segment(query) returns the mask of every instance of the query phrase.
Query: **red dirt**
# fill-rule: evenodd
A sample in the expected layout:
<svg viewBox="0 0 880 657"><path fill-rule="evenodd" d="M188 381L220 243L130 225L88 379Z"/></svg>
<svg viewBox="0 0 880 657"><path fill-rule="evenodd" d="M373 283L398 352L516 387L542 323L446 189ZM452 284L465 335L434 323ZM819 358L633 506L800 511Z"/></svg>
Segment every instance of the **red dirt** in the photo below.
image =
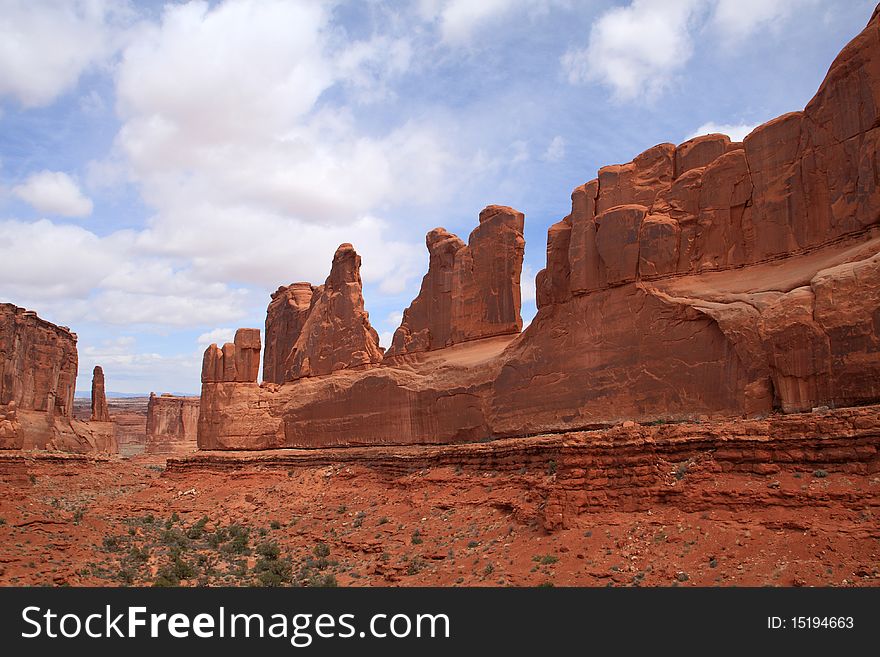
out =
<svg viewBox="0 0 880 657"><path fill-rule="evenodd" d="M331 573L339 585L432 585L593 586L760 585L877 586L880 582L880 406L829 412L711 423L656 426L626 425L607 430L455 446L284 450L256 453L207 452L168 461L144 456L129 460L23 452L0 455L0 519L0 585L151 585L174 562L165 523L176 512L184 532L207 516L203 536L185 541L178 558L199 571L184 576L181 585L254 583L258 543L274 540L292 564L295 583L315 585ZM234 524L249 528L248 556L206 543L217 529ZM330 548L326 560L314 555L315 546L323 542Z"/></svg>

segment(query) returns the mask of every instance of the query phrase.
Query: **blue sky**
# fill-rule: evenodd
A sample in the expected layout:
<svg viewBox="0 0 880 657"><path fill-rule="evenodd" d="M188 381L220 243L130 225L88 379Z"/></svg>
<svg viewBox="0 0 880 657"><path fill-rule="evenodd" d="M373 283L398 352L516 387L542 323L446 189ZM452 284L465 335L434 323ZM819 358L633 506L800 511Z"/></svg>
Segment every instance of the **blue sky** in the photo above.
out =
<svg viewBox="0 0 880 657"><path fill-rule="evenodd" d="M425 232L442 225L466 239L481 208L490 203L511 205L525 213L524 319L534 316L534 275L543 267L547 227L568 213L570 192L605 164L623 163L654 144L719 130L739 139L755 125L807 104L840 48L864 27L875 4L860 0L638 0L612 1L518 0L379 2L241 1L174 3L0 0L0 299L33 309L48 320L71 327L79 335L80 391L88 390L92 365L103 364L109 390L122 392L198 391L201 353L209 342L224 342L237 326L263 326L270 291L293 281L323 282L337 244L351 241L362 255L366 305L386 347L426 268Z"/></svg>

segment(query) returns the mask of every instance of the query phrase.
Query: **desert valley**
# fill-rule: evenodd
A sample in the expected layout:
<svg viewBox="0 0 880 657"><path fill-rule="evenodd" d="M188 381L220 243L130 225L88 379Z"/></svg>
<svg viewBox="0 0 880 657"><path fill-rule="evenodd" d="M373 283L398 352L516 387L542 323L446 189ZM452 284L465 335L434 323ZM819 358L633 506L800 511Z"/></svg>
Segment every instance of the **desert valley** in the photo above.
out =
<svg viewBox="0 0 880 657"><path fill-rule="evenodd" d="M491 204L481 211L467 240L438 227L426 234L429 267L386 351L365 309L357 235L337 248L325 281L282 284L270 298L264 327L240 327L233 341L204 351L200 398L155 393L146 398L106 399L115 372L95 367L90 401L75 398L77 334L11 302L0 305L0 579L4 585L604 586L878 586L880 580L880 14L876 10L866 27L841 51L807 107L759 125L740 142L716 133L650 147L627 163L603 167L571 193L571 212L548 229L545 268L536 275L538 314L524 330L521 310L525 215L512 207Z"/></svg>

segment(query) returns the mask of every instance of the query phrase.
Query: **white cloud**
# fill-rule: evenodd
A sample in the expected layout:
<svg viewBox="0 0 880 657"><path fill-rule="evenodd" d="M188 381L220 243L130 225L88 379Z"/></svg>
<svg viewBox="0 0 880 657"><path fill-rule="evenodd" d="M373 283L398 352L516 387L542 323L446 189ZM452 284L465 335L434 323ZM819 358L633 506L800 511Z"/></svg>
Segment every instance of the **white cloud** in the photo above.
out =
<svg viewBox="0 0 880 657"><path fill-rule="evenodd" d="M94 344L79 344L80 374L76 388L87 390L94 365L102 365L108 391L130 393L169 392L185 392L198 393L200 385L201 353L166 355L153 352L139 352L135 339L128 335L108 340L102 340Z"/></svg>
<svg viewBox="0 0 880 657"><path fill-rule="evenodd" d="M526 13L531 17L544 14L554 5L569 4L562 0L422 0L420 10L423 19L437 22L442 40L450 45L461 46L474 39L477 31L493 25L499 21L515 13Z"/></svg>
<svg viewBox="0 0 880 657"><path fill-rule="evenodd" d="M692 133L685 138L687 140L697 136L716 133L728 135L732 141L741 141L757 126L754 124L720 124L712 122L708 122L703 124Z"/></svg>
<svg viewBox="0 0 880 657"><path fill-rule="evenodd" d="M799 7L815 3L820 0L663 0L632 0L629 5L612 7L606 11L593 23L587 46L569 49L561 59L562 68L571 84L598 82L612 89L617 100L629 101L644 97L650 99L656 97L671 84L693 55L695 35L704 29L728 45L735 45L763 29L776 28Z"/></svg>
<svg viewBox="0 0 880 657"><path fill-rule="evenodd" d="M723 36L728 43L733 43L745 39L760 29L778 27L780 22L788 18L798 9L810 4L815 4L817 0L717 0L710 22L711 27Z"/></svg>
<svg viewBox="0 0 880 657"><path fill-rule="evenodd" d="M699 0L669 0L662 2L647 0L633 0L630 6L610 8L592 25L587 48L569 50L562 58L563 68L572 84L596 81L611 87L619 100L632 100L642 95L655 96L668 86L674 74L682 68L691 56L693 47L689 29L695 11L700 4Z"/></svg>
<svg viewBox="0 0 880 657"><path fill-rule="evenodd" d="M535 278L536 274L530 265L524 265L522 269L520 286L521 292L521 299L523 303L532 302L536 299L536 289Z"/></svg>
<svg viewBox="0 0 880 657"><path fill-rule="evenodd" d="M405 71L411 55L399 40L378 38L340 43L329 25L329 8L324 4L238 0L211 7L204 3L165 7L160 23L138 30L123 53L117 76L118 111L123 124L116 141L118 158L128 166L127 178L138 186L146 203L157 210L137 240L144 252L188 261L202 281L235 280L271 288L286 280L323 281L337 245L351 241L363 257L363 278L387 294L399 293L411 278L420 275L420 246L395 239L392 225L374 213L391 202L429 203L447 197L480 163L450 152L443 122L411 121L381 134L362 134L351 111L318 102L324 92L338 85L351 87L359 97L381 92L387 78ZM97 163L91 172L100 178L105 169Z"/></svg>
<svg viewBox="0 0 880 657"><path fill-rule="evenodd" d="M221 345L225 343L233 341L236 328L216 328L208 332L202 334L198 336L197 341L198 346L203 349L211 344L217 344Z"/></svg>
<svg viewBox="0 0 880 657"><path fill-rule="evenodd" d="M547 162L557 162L561 160L565 157L565 141L563 137L558 135L551 140L542 156L542 159Z"/></svg>
<svg viewBox="0 0 880 657"><path fill-rule="evenodd" d="M108 0L79 0L63 1L41 0L6 0L3 4L0 22L0 96L13 96L24 107L46 106L63 93L73 88L84 71L105 61L117 50L122 34L122 29L134 16L127 2L112 2Z"/></svg>
<svg viewBox="0 0 880 657"><path fill-rule="evenodd" d="M394 331L383 331L378 333L379 337L380 345L381 346L387 349L392 345Z"/></svg>
<svg viewBox="0 0 880 657"><path fill-rule="evenodd" d="M58 171L43 170L28 177L23 183L12 188L12 193L32 206L39 211L57 215L72 217L81 217L88 216L93 211L93 204L91 200L82 194L77 184L68 174Z"/></svg>
<svg viewBox="0 0 880 657"><path fill-rule="evenodd" d="M102 237L78 226L59 224L44 220L31 223L12 220L0 221L0 296L36 310L43 316L55 317L70 326L82 321L95 321L118 325L197 326L240 318L245 314L249 297L247 290L200 280L191 267L175 267L170 260L144 255L138 245L138 235L131 231L121 231Z"/></svg>

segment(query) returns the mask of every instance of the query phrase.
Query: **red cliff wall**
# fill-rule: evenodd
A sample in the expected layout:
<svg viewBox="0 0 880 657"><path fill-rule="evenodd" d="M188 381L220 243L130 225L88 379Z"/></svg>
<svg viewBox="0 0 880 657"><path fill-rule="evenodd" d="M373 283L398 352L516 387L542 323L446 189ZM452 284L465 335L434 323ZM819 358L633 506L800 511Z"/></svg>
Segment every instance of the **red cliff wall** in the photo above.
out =
<svg viewBox="0 0 880 657"><path fill-rule="evenodd" d="M627 420L683 419L704 416L753 416L880 401L880 223L880 20L875 12L867 28L840 52L816 95L802 112L789 113L755 129L741 144L718 134L652 147L626 164L603 167L595 178L573 190L571 213L548 230L547 266L536 277L539 313L520 336L469 340L484 334L482 325L460 345L444 322L449 288L456 290L457 254L463 249L449 234L430 234L431 268L395 339L392 352L407 357L387 359L378 367L276 385L217 384L202 407L199 441L201 447L227 449L366 444L454 442L582 429ZM470 276L462 299L488 294L487 277ZM504 301L493 318L503 318L513 305ZM476 305L468 320L484 315Z"/></svg>
<svg viewBox="0 0 880 657"><path fill-rule="evenodd" d="M117 452L117 447L113 427L109 422L88 423L73 419L73 405L77 367L76 335L69 330L41 319L33 312L5 303L0 305L0 449L50 449L75 452Z"/></svg>
<svg viewBox="0 0 880 657"><path fill-rule="evenodd" d="M166 394L159 396L151 393L147 410L147 418L146 431L147 435L145 452L149 454L170 454L177 455L186 454L196 450L199 413L199 397L177 397Z"/></svg>

